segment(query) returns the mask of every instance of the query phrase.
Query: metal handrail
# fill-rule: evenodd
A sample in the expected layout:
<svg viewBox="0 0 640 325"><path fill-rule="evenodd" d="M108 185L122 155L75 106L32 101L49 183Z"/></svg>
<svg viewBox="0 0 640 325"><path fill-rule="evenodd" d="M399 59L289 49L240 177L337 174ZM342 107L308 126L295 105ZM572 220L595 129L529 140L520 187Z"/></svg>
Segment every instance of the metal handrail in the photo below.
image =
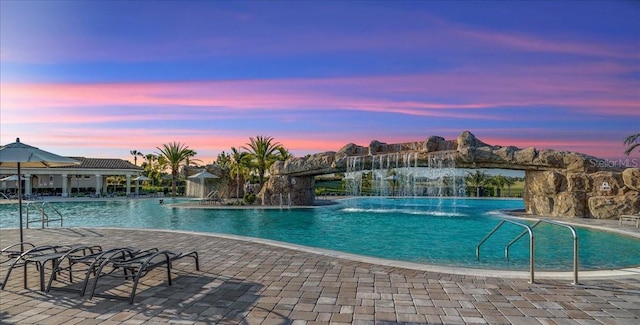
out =
<svg viewBox="0 0 640 325"><path fill-rule="evenodd" d="M570 225L555 221L546 219L538 219L531 227L532 229L541 223L546 223L567 228L572 232L573 238L573 280L572 284L577 285L578 283L578 270L579 266L578 251L578 238L577 233L574 227ZM508 261L509 255L509 250L510 246L516 242L526 234L526 231L524 231L505 246L505 256Z"/></svg>
<svg viewBox="0 0 640 325"><path fill-rule="evenodd" d="M26 207L26 227L29 228L29 224L36 222L41 222L41 228L45 229L45 223L47 227L50 222L56 221L60 221L60 227L64 226L63 225L63 217L61 213L51 204L47 202L43 202L40 206L33 202L29 202ZM42 218L30 221L29 218L29 208L32 207L40 212ZM46 211L46 207L51 209L60 217L57 219L50 219Z"/></svg>
<svg viewBox="0 0 640 325"><path fill-rule="evenodd" d="M476 247L476 257L478 261L480 257L480 248L483 243L487 240L506 222L522 227L526 229L519 237L522 237L525 233L529 232L530 244L530 278L529 283L534 283L534 273L535 263L534 258L535 260L534 247L534 237L532 227L512 220L506 219L502 219L498 225L489 233L482 239Z"/></svg>
<svg viewBox="0 0 640 325"><path fill-rule="evenodd" d="M5 193L1 192L0 193L0 197L3 197L5 199L10 200L10 199Z"/></svg>

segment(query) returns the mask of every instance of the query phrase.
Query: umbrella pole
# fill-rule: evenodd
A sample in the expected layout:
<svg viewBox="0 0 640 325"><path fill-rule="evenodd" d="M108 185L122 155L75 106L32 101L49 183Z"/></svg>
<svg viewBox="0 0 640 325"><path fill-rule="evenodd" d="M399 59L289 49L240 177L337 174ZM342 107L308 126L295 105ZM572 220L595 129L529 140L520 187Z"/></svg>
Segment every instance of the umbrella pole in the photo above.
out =
<svg viewBox="0 0 640 325"><path fill-rule="evenodd" d="M22 188L21 169L19 161L17 164L18 178L18 193L19 213L20 239L21 247L21 251L23 250L22 243L24 242L23 239L23 228L22 207Z"/></svg>

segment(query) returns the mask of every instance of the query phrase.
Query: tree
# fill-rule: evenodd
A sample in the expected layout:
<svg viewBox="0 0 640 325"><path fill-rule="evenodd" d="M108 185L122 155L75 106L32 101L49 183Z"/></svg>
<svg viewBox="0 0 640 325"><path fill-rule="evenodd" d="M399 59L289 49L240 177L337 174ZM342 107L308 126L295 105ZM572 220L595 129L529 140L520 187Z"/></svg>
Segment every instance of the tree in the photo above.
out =
<svg viewBox="0 0 640 325"><path fill-rule="evenodd" d="M505 186L507 183L507 179L505 176L501 175L496 175L491 178L491 183L496 186L497 190L496 193L499 198L501 195L501 191Z"/></svg>
<svg viewBox="0 0 640 325"><path fill-rule="evenodd" d="M285 148L281 146L279 148L278 146L277 160L281 161L285 161L290 158L292 158L295 156Z"/></svg>
<svg viewBox="0 0 640 325"><path fill-rule="evenodd" d="M155 186L156 180L160 177L161 171L160 164L158 163L159 159L159 156L152 154L148 154L144 156L146 161L141 164L144 171L145 176L152 178L152 186Z"/></svg>
<svg viewBox="0 0 640 325"><path fill-rule="evenodd" d="M134 165L138 166L137 165L137 157L140 156L145 156L142 153L136 150L131 150L130 153L134 158Z"/></svg>
<svg viewBox="0 0 640 325"><path fill-rule="evenodd" d="M479 170L476 170L472 173L468 173L465 177L465 179L468 185L476 188L476 197L480 197L482 187L487 183L488 179L488 175L484 172Z"/></svg>
<svg viewBox="0 0 640 325"><path fill-rule="evenodd" d="M193 159L190 157L194 157L197 153L194 151L190 149L188 150L190 151L187 155L186 161L185 162L185 166L191 166L198 167L201 162L202 164L202 160L198 159Z"/></svg>
<svg viewBox="0 0 640 325"><path fill-rule="evenodd" d="M195 156L196 152L188 148L188 146L184 144L177 142L172 142L174 143L165 144L161 147L157 147L160 153L158 155L165 158L171 171L172 181L172 195L175 196L177 195L177 189L178 175L180 167L188 162L189 158Z"/></svg>
<svg viewBox="0 0 640 325"><path fill-rule="evenodd" d="M508 190L508 195L510 198L511 194L511 186L515 184L515 179L511 177L507 177L505 178L506 180L505 185L507 186Z"/></svg>
<svg viewBox="0 0 640 325"><path fill-rule="evenodd" d="M624 145L630 146L624 152L628 157L634 149L638 148L639 153L640 151L640 133L639 133L628 136L624 141Z"/></svg>
<svg viewBox="0 0 640 325"><path fill-rule="evenodd" d="M231 156L223 151L220 153L219 153L216 159L216 163L223 169L228 168L231 162Z"/></svg>
<svg viewBox="0 0 640 325"><path fill-rule="evenodd" d="M269 167L277 160L277 156L280 152L281 145L277 142L273 142L274 138L270 137L259 136L255 137L257 138L250 137L250 143L246 143L248 147L241 147L248 151L251 158L252 167L257 171L260 185L264 185L264 176Z"/></svg>
<svg viewBox="0 0 640 325"><path fill-rule="evenodd" d="M236 198L240 197L239 196L239 190L241 182L241 178L243 180L248 176L249 172L249 163L248 159L250 154L246 152L242 152L233 147L232 148L231 160L229 163L230 176L236 180Z"/></svg>

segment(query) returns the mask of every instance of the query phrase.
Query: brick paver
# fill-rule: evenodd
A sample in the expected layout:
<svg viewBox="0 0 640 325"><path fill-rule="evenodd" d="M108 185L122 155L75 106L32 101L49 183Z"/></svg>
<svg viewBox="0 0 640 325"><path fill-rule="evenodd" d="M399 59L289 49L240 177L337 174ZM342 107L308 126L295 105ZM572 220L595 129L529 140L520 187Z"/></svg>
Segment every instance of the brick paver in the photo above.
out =
<svg viewBox="0 0 640 325"><path fill-rule="evenodd" d="M131 284L119 281L104 281L97 290L101 295L91 300L60 288L73 285L66 283L56 283L57 288L46 294L38 290L37 275L33 267L29 277L29 289L22 289L22 271L16 270L0 295L0 323L15 324L298 324L531 324L640 324L640 274L622 278L585 279L576 287L565 280L539 280L534 284L528 284L526 279L504 279L495 277L465 276L400 268L336 258L246 241L223 238L204 234L138 230L110 229L51 228L25 230L25 239L38 244L98 244L106 248L128 246L141 248L154 247L183 251L197 249L200 254L201 271L196 271L189 259L183 259L173 267L173 286L166 285L166 272L159 268L143 278L137 292L135 304L129 305L125 299ZM18 230L3 228L0 232L0 246L4 247L18 240ZM4 280L7 264L3 264L0 276ZM116 295L124 299L116 299L107 295Z"/></svg>

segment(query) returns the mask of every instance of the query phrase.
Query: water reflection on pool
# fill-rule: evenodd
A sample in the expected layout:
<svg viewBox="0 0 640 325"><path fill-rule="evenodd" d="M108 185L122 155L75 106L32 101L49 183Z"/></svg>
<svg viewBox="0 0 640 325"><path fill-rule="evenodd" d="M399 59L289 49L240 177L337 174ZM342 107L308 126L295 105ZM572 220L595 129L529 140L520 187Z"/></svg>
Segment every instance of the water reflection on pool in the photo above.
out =
<svg viewBox="0 0 640 325"><path fill-rule="evenodd" d="M163 205L156 199L148 199L78 202L60 202L52 203L64 216L64 227L114 227L183 230L212 233L222 233L267 239L381 258L449 266L480 268L526 270L529 262L529 240L527 235L510 248L510 261L504 261L504 246L522 232L522 228L507 224L482 247L482 259L476 262L475 246L500 220L489 211L523 208L523 200L431 198L357 198L340 200L339 204L305 209L200 209L176 207L175 203L184 203L184 200L166 198ZM640 265L640 239L584 228L577 228L580 246L580 270L621 268ZM572 269L573 239L568 229L542 224L535 228L536 269L567 270ZM18 227L17 205L0 205L0 224L1 228Z"/></svg>

